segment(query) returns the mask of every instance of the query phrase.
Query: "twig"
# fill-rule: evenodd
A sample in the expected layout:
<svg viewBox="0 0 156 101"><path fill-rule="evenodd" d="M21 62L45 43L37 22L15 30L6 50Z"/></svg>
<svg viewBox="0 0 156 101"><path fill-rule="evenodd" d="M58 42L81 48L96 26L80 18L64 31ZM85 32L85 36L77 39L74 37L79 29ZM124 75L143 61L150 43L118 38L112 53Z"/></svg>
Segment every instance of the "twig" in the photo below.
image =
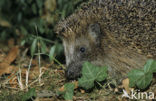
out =
<svg viewBox="0 0 156 101"><path fill-rule="evenodd" d="M32 62L33 56L30 60L29 64L28 69L26 72L26 82L25 80L26 89L28 87L29 75L30 70Z"/></svg>
<svg viewBox="0 0 156 101"><path fill-rule="evenodd" d="M55 62L56 62L64 69L65 69L64 65L63 65L54 57L53 57Z"/></svg>
<svg viewBox="0 0 156 101"><path fill-rule="evenodd" d="M37 79L30 83L29 86L30 86L38 81L40 76L41 76L45 73L42 72Z"/></svg>
<svg viewBox="0 0 156 101"><path fill-rule="evenodd" d="M17 77L20 89L23 90L24 89L22 81L21 70L21 68L19 68L19 75Z"/></svg>

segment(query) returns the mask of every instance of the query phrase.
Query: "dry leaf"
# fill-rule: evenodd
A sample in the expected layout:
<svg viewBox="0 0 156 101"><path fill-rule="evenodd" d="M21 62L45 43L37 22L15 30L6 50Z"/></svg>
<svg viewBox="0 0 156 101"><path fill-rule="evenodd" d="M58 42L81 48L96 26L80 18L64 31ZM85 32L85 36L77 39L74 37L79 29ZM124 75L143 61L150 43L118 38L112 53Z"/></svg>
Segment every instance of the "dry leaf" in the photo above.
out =
<svg viewBox="0 0 156 101"><path fill-rule="evenodd" d="M64 84L61 88L59 88L60 93L61 92L64 92L65 90Z"/></svg>
<svg viewBox="0 0 156 101"><path fill-rule="evenodd" d="M32 65L36 65L34 66L38 65L38 61L36 60L32 60Z"/></svg>
<svg viewBox="0 0 156 101"><path fill-rule="evenodd" d="M56 0L46 0L44 6L45 4L45 9L48 11L53 12L56 8Z"/></svg>
<svg viewBox="0 0 156 101"><path fill-rule="evenodd" d="M2 63L0 63L0 75L4 74L5 73L11 73L14 68L14 66L10 66L10 65L16 58L18 54L19 50L18 46L16 46L12 48L9 53L7 57L3 59L5 60L2 61Z"/></svg>
<svg viewBox="0 0 156 101"><path fill-rule="evenodd" d="M128 94L130 93L129 83L129 79L127 78L123 80L122 83L123 86Z"/></svg>
<svg viewBox="0 0 156 101"><path fill-rule="evenodd" d="M0 76L5 73L11 73L9 72L13 69L11 67L9 70L9 67L10 65L6 63L1 63L0 66Z"/></svg>
<svg viewBox="0 0 156 101"><path fill-rule="evenodd" d="M0 49L0 64L4 59L5 58L5 54L3 52L2 54Z"/></svg>
<svg viewBox="0 0 156 101"><path fill-rule="evenodd" d="M73 82L75 87L74 89L77 89L78 87L78 81L75 81Z"/></svg>
<svg viewBox="0 0 156 101"><path fill-rule="evenodd" d="M3 19L0 17L0 26L7 27L11 27L11 24L7 21Z"/></svg>
<svg viewBox="0 0 156 101"><path fill-rule="evenodd" d="M16 41L12 38L8 40L8 47L11 48L14 46L15 42Z"/></svg>
<svg viewBox="0 0 156 101"><path fill-rule="evenodd" d="M80 91L83 95L85 92L85 90L80 89Z"/></svg>
<svg viewBox="0 0 156 101"><path fill-rule="evenodd" d="M64 70L60 70L56 69L55 72L56 73L64 73Z"/></svg>
<svg viewBox="0 0 156 101"><path fill-rule="evenodd" d="M8 55L3 61L4 62L8 63L10 65L16 58L19 52L19 48L20 47L17 46L13 47L10 51Z"/></svg>
<svg viewBox="0 0 156 101"><path fill-rule="evenodd" d="M53 18L51 14L54 10L55 11L57 4L56 5L56 0L46 0L44 4L45 8L44 12L45 10L45 14L41 17L44 19L49 23L50 23L50 24L54 22L55 19L57 19L57 14L53 15Z"/></svg>
<svg viewBox="0 0 156 101"><path fill-rule="evenodd" d="M16 76L12 78L12 76L11 74L8 78L8 79L11 78L9 81L10 86L13 88L17 88L19 84L18 83L17 76Z"/></svg>
<svg viewBox="0 0 156 101"><path fill-rule="evenodd" d="M39 73L39 67L37 66L35 67L30 68L29 74L28 77L29 75L29 80L35 79L37 75L38 77ZM25 79L26 75L26 71L28 71L28 68L21 68L22 73L22 77L24 77ZM43 71L42 70L42 72L43 72Z"/></svg>

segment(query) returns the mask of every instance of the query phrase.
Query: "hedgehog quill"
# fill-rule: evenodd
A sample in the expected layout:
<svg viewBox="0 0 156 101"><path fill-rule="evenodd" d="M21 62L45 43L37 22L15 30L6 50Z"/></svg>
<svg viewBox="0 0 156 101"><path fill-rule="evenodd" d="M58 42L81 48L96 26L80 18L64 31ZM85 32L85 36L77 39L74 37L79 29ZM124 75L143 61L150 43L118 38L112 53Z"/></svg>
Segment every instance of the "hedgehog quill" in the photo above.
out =
<svg viewBox="0 0 156 101"><path fill-rule="evenodd" d="M143 66L148 59L156 59L156 1L154 0L94 0L94 1L83 4L80 9L79 9L73 14L68 17L64 20L59 22L56 28L57 33L62 37L64 48L66 59L66 67L67 65L66 75L68 79L75 79L81 76L81 71L82 65L84 61L88 61L95 65L100 66L104 66L104 65L108 66L109 74L113 77L117 78L125 76L131 69L143 67Z"/></svg>

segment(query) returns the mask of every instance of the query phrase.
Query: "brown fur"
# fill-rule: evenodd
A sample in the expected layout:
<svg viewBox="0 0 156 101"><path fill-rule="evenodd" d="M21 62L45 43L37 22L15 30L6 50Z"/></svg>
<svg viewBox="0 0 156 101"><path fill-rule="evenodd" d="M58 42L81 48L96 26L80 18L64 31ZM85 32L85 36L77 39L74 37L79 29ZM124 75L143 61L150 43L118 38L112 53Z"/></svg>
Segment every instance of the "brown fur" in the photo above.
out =
<svg viewBox="0 0 156 101"><path fill-rule="evenodd" d="M74 43L76 39L86 36L89 41L94 40L92 39L88 39L88 37L86 33L88 32L88 26L91 24L97 23L100 25L101 33L100 41L101 45L98 49L94 44L90 44L92 48L92 54L88 55L90 59L97 60L96 62L92 61L91 62L98 65L105 65L109 66L109 70L113 75L120 74L124 75L130 70L133 68L139 68L144 66L146 60L150 58L156 59L156 5L156 1L154 0L94 0L93 2L87 3L83 5L82 5L81 9L80 9L63 21L60 21L57 27L57 33L61 36L63 36L63 40L64 40L68 41L67 46L69 42ZM86 41L83 41L79 44L82 44Z"/></svg>

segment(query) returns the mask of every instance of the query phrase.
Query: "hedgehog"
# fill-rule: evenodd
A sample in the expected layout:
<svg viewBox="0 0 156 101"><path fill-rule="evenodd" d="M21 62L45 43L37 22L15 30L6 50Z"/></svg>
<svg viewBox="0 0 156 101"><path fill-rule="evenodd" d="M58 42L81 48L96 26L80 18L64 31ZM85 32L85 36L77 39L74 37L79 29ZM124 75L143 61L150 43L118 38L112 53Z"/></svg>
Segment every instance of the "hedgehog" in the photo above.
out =
<svg viewBox="0 0 156 101"><path fill-rule="evenodd" d="M56 32L61 38L63 42L64 49L66 60L66 66L67 68L65 72L67 79L76 79L81 76L81 72L82 66L85 61L88 61L93 64L97 66L108 66L108 72L112 77L119 78L125 77L130 70L143 67L148 59L156 59L156 1L154 0L94 0L84 4L76 11L65 19L60 21L59 22L56 27Z"/></svg>

